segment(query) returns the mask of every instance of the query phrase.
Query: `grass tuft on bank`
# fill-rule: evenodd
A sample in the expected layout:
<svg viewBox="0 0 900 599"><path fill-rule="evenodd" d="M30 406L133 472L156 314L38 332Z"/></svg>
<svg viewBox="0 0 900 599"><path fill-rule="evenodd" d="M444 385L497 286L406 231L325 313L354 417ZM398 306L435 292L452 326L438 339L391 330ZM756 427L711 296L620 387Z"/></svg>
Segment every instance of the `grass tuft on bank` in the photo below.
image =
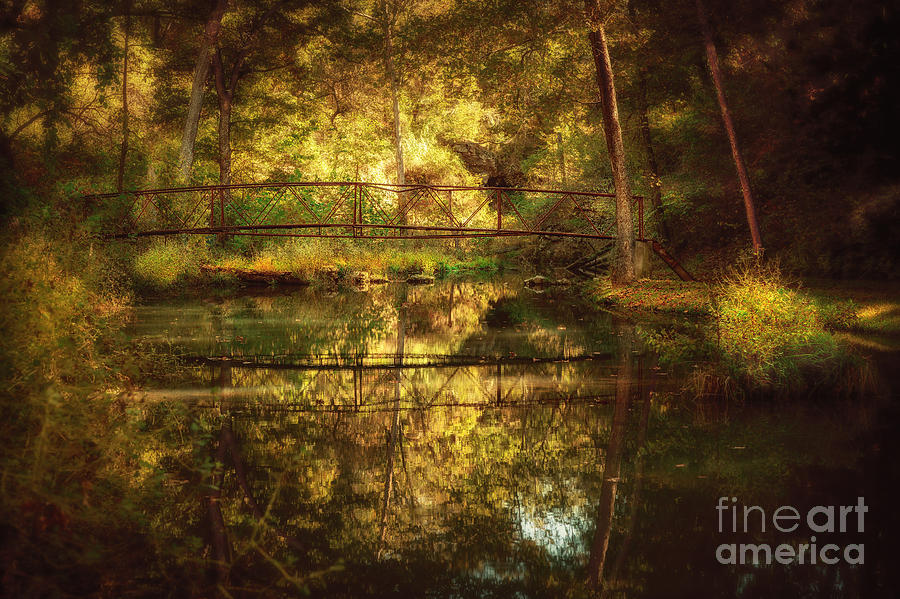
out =
<svg viewBox="0 0 900 599"><path fill-rule="evenodd" d="M784 396L807 394L820 389L850 390L859 386L864 365L832 332L854 326L857 316L855 304L821 297L813 297L792 288L776 266L749 264L735 269L714 284L673 281L640 281L628 286L614 287L601 283L592 290L598 301L626 310L647 310L701 317L653 330L646 335L649 344L659 352L662 361L673 367L692 366L693 392L697 395L753 396L762 394Z"/></svg>
<svg viewBox="0 0 900 599"><path fill-rule="evenodd" d="M756 266L735 270L722 281L713 297L713 311L716 342L712 353L730 375L751 386L782 391L802 390L826 381L835 383L834 377L849 363L850 354L826 328L829 318L811 298L797 291L787 288L777 268Z"/></svg>

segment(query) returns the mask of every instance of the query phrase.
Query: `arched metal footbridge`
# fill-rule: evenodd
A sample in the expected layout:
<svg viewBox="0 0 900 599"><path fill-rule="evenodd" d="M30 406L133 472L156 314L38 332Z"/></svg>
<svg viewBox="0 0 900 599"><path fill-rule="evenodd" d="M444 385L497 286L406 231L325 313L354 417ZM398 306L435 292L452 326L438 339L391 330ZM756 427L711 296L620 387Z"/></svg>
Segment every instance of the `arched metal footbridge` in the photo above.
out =
<svg viewBox="0 0 900 599"><path fill-rule="evenodd" d="M434 185L399 185L359 182L285 182L273 183L219 185L142 190L85 196L90 201L104 204L111 215L103 232L109 238L187 235L222 235L375 239L432 239L537 236L591 240L613 240L616 228L614 194L586 191ZM647 242L676 272L684 270L653 240L645 236L643 197L633 196L633 224L637 241Z"/></svg>

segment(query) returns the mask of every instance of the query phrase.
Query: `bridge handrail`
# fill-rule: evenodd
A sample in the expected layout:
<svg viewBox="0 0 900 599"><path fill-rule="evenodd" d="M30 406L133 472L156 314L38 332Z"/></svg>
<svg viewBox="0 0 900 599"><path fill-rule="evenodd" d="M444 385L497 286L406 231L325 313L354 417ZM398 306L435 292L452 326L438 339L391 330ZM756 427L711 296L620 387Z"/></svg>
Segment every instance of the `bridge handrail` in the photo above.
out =
<svg viewBox="0 0 900 599"><path fill-rule="evenodd" d="M177 193L217 190L231 190L300 187L325 187L360 186L389 191L404 192L425 189L431 189L439 191L494 191L577 195L584 197L596 197L615 198L615 194L605 192L577 190L559 190L517 187L408 184L401 185L397 184L353 181L343 182L276 182L219 184L131 190L96 194L87 194L80 196L84 199L102 199L119 197L123 195ZM642 195L632 194L632 200L643 199Z"/></svg>

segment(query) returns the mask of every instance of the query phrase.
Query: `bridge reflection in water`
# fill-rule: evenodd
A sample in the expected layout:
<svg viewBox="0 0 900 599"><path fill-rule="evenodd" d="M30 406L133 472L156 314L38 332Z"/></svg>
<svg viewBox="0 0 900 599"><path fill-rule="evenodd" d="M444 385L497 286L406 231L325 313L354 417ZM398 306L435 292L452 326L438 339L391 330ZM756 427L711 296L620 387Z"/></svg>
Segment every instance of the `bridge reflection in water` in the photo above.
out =
<svg viewBox="0 0 900 599"><path fill-rule="evenodd" d="M307 290L272 296L160 300L138 307L132 336L148 344L169 345L193 364L170 388L142 390L154 400L135 404L144 445L138 473L147 478L166 475L152 523L174 539L196 539L197 560L210 576L186 579L196 596L212 596L216 587L270 591L273 584L311 588L313 596L469 597L736 596L750 584L763 595L805 596L805 588L832 588L836 577L859 590L861 570L843 563L827 569L722 568L713 555L722 538L715 525L715 499L727 495L759 497L760 505L783 505L787 496L809 505L852 503L859 494L891 506L893 490L858 466L868 448L884 444L875 403L867 401L745 405L657 401L654 391L686 383L663 375L641 345L635 324L594 311L563 293L531 294L517 282L442 283L426 288L388 287L326 295ZM875 572L890 564L873 551ZM774 530L759 542L781 542Z"/></svg>
<svg viewBox="0 0 900 599"><path fill-rule="evenodd" d="M368 356L335 358L328 356L204 356L186 357L186 361L201 365L210 389L196 389L192 395L204 406L232 404L232 409L242 403L255 410L275 409L289 411L326 412L370 412L441 407L514 407L571 402L606 403L614 401L618 371L606 354L584 356L526 358L514 357L498 358L462 355L422 356L394 356L394 363L384 363L384 358Z"/></svg>

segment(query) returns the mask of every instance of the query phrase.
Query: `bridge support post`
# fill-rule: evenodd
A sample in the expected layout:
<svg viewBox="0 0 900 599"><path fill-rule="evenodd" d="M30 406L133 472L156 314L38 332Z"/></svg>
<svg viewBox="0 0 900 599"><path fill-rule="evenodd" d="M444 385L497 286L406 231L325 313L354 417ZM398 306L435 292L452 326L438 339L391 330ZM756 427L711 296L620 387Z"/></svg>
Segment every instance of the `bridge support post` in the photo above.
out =
<svg viewBox="0 0 900 599"><path fill-rule="evenodd" d="M210 212L209 221L209 227L211 228L215 227L215 191L211 190L209 192L209 208Z"/></svg>
<svg viewBox="0 0 900 599"><path fill-rule="evenodd" d="M359 211L359 186L355 184L353 186L353 236L356 237L359 233L359 227L355 226L359 223L358 217Z"/></svg>

